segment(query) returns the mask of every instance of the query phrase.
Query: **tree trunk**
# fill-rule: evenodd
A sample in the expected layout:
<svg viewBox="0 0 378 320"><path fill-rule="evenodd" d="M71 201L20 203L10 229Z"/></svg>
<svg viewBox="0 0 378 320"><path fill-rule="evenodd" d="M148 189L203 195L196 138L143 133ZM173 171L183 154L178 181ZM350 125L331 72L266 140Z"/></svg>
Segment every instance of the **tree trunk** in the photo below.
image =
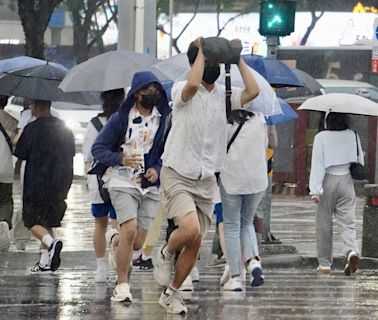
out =
<svg viewBox="0 0 378 320"><path fill-rule="evenodd" d="M78 64L87 60L88 60L89 56L89 50L87 45L88 37L88 30L84 30L83 26L79 25L81 26L76 25L75 27L74 25L74 51L76 59L76 63Z"/></svg>
<svg viewBox="0 0 378 320"><path fill-rule="evenodd" d="M44 35L51 17L54 9L62 0L41 0L37 1L25 0L18 0L18 8L25 36L26 43L25 46L25 54L32 57L44 59Z"/></svg>

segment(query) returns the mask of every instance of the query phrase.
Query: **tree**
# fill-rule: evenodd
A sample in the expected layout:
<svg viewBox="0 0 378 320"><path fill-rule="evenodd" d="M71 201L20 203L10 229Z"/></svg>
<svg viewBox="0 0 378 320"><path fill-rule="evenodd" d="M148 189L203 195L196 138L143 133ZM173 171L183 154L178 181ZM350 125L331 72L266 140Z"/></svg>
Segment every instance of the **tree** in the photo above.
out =
<svg viewBox="0 0 378 320"><path fill-rule="evenodd" d="M115 4L115 0L66 0L65 4L68 10L70 11L73 23L73 39L74 51L77 63L80 63L88 59L90 50L96 43L103 49L102 37L112 21L117 22L117 12ZM101 25L98 21L97 16L101 11L106 19L105 25Z"/></svg>
<svg viewBox="0 0 378 320"><path fill-rule="evenodd" d="M44 59L44 35L53 12L54 8L64 0L18 0L18 11L22 24L25 35L25 51L27 56L29 56Z"/></svg>

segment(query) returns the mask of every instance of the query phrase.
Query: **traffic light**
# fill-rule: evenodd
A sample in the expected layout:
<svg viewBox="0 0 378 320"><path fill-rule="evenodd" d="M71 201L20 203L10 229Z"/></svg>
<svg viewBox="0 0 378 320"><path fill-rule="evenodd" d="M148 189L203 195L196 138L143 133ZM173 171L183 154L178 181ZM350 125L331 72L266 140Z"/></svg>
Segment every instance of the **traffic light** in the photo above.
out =
<svg viewBox="0 0 378 320"><path fill-rule="evenodd" d="M296 1L288 0L261 0L260 3L260 13L259 34L266 36L284 36L288 35L294 31L295 15L296 5Z"/></svg>

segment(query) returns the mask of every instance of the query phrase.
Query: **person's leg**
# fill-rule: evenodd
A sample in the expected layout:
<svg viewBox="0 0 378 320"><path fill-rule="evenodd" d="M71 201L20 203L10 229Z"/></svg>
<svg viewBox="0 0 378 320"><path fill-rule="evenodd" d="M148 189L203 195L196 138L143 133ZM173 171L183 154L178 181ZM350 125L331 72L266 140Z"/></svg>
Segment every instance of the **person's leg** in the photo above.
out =
<svg viewBox="0 0 378 320"><path fill-rule="evenodd" d="M12 183L0 183L0 221L2 224L0 238L0 253L1 251L5 252L9 250L10 242L10 236L9 231L12 227L13 206L12 189Z"/></svg>
<svg viewBox="0 0 378 320"><path fill-rule="evenodd" d="M333 176L327 175L326 176L323 183L323 193L320 197L320 202L317 206L316 215L316 229L317 251L317 255L320 269L318 270L321 272L323 267L327 271L332 265L333 259L332 257L333 237L332 233L333 229L333 225L332 220L334 212L335 207L336 195L335 185L334 181Z"/></svg>
<svg viewBox="0 0 378 320"><path fill-rule="evenodd" d="M356 198L354 188L353 181L349 175L339 177L340 181L339 194L336 204L336 221L339 225L341 230L341 235L344 245L344 251L347 257L347 262L344 271L346 275L349 275L357 270L359 258L359 249L356 235L355 222L355 218Z"/></svg>
<svg viewBox="0 0 378 320"><path fill-rule="evenodd" d="M272 193L272 176L268 176L268 186L266 190L263 198L261 201L261 205L263 213L264 228L263 233L263 238L265 241L269 241L273 240L271 237L271 213Z"/></svg>

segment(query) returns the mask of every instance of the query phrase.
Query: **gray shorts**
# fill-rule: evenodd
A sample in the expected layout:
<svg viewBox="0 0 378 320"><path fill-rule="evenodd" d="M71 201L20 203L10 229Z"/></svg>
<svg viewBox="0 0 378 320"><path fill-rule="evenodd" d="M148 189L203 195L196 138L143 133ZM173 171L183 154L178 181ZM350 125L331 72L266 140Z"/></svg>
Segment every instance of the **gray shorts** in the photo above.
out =
<svg viewBox="0 0 378 320"><path fill-rule="evenodd" d="M137 219L138 228L139 227L145 230L148 230L157 212L159 205L159 194L149 192L143 196L137 188L109 188L108 190L110 195L111 201L117 216L117 220L120 225L130 220Z"/></svg>
<svg viewBox="0 0 378 320"><path fill-rule="evenodd" d="M167 214L167 219L173 219L176 225L180 225L180 220L186 215L191 212L197 212L200 226L200 231L203 238L204 238L210 225L214 207L213 200L215 198L216 190L216 180L215 176L202 180L193 180L183 177L174 170L170 168L163 166L161 170L160 175L162 198Z"/></svg>

